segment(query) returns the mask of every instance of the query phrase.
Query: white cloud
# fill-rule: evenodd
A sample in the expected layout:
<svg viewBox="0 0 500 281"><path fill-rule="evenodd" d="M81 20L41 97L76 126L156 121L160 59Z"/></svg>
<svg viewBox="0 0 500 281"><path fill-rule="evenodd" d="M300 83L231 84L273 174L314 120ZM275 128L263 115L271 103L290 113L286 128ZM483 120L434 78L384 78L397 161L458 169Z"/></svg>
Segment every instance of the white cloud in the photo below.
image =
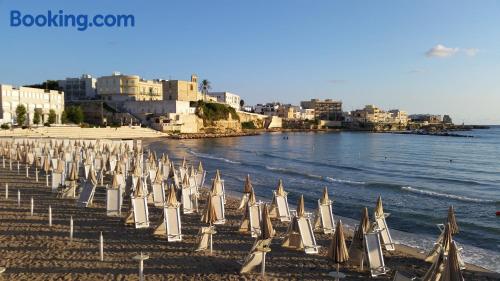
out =
<svg viewBox="0 0 500 281"><path fill-rule="evenodd" d="M441 58L450 57L456 54L459 50L459 48L450 48L440 44L438 44L430 49L426 52L426 56L430 58L435 57Z"/></svg>
<svg viewBox="0 0 500 281"><path fill-rule="evenodd" d="M479 51L479 49L475 48L467 48L463 50L466 55L472 57L476 56Z"/></svg>

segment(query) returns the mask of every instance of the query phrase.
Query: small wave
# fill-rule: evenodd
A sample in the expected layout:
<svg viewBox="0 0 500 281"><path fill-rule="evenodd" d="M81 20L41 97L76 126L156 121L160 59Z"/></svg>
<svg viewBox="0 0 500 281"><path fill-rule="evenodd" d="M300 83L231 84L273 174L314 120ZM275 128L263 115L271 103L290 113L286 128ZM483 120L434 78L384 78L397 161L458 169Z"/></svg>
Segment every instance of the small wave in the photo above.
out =
<svg viewBox="0 0 500 281"><path fill-rule="evenodd" d="M233 164L241 164L241 162L235 161L221 157L217 157L209 154L202 153L198 153L194 151L190 150L188 150L188 152L195 156L202 158L204 158L216 160L222 161Z"/></svg>
<svg viewBox="0 0 500 281"><path fill-rule="evenodd" d="M345 183L352 184L360 185L364 185L367 183L359 181L354 181L350 180L340 179L329 177L325 177L325 180L331 182Z"/></svg>
<svg viewBox="0 0 500 281"><path fill-rule="evenodd" d="M433 197L446 198L467 202L484 203L493 203L496 201L492 200L482 199L477 198L473 198L465 196L441 193L432 191L419 189L408 186L404 186L400 189L409 192L421 194Z"/></svg>
<svg viewBox="0 0 500 281"><path fill-rule="evenodd" d="M298 175L306 177L320 180L330 182L334 182L359 185L363 185L366 183L364 182L347 180L345 179L337 179L330 177L326 177L305 172L301 172L291 169L268 166L265 166L266 169L272 171L278 172L286 174Z"/></svg>
<svg viewBox="0 0 500 281"><path fill-rule="evenodd" d="M324 178L320 175L317 175L304 172L300 172L292 169L282 168L269 166L265 166L266 169L271 171L275 171L287 174L298 175L316 179L322 179Z"/></svg>

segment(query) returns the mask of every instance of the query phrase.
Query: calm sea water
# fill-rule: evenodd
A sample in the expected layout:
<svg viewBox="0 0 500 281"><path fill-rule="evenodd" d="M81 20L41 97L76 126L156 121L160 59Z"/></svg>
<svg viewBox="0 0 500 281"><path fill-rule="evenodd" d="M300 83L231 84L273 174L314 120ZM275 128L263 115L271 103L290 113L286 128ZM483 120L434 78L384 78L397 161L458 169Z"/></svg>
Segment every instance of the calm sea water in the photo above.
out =
<svg viewBox="0 0 500 281"><path fill-rule="evenodd" d="M300 195L304 195L307 207L313 210L324 186L328 187L329 192L334 201L334 214L358 220L362 207L367 206L372 213L377 196L382 195L385 211L391 213L388 222L390 228L401 231L396 237L400 242L424 248L431 246L438 234L436 224L444 222L448 207L453 204L461 231L455 238L464 248L466 260L496 271L500 272L500 217L495 217L495 211L500 210L500 127L493 127L488 130L476 130L464 133L475 137L467 138L343 132L339 133L271 133L253 137L186 140L166 140L152 143L150 147L160 153L167 152L171 158L179 160L184 157L191 161L202 160L211 178L215 169L220 169L228 191L242 191L245 174L250 174L257 196L270 199L279 179L283 179L285 188L289 193L289 202L295 203Z"/></svg>

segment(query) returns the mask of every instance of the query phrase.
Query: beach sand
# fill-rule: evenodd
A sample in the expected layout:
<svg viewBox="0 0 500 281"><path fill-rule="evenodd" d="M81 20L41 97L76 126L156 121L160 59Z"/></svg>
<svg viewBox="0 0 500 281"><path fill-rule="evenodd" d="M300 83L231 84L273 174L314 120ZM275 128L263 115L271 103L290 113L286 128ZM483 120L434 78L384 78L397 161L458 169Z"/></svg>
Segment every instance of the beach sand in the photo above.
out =
<svg viewBox="0 0 500 281"><path fill-rule="evenodd" d="M182 224L183 242L168 243L165 239L155 238L152 234L153 228L160 222L161 210L150 205L150 219L152 227L148 229L136 229L124 226L120 218L105 217L105 188L98 185L93 206L88 208L79 208L75 206L75 201L70 199L58 199L45 184L45 177L41 174L39 183L35 183L33 172L30 179L25 178L22 168L19 176L16 170L11 171L0 167L0 266L8 269L0 276L0 280L138 280L138 262L131 258L141 252L150 256L144 263L145 280L252 280L261 279L259 273L239 275L240 264L251 247L254 239L237 232L242 213L236 209L239 199L227 197L226 212L227 224L216 227L218 233L214 237L214 252L212 256L206 252L194 252L196 233L202 225L199 214L181 215ZM271 246L272 250L267 256L266 271L268 280L334 280L327 274L336 267L325 256L331 237L321 234L316 234L317 241L322 247L318 255L307 255L303 253L284 249L280 245L281 239L275 238ZM390 280L395 269L409 276L423 276L431 264L422 261L422 255L417 250L399 245L394 253L385 253L386 265L391 269L391 273L372 280ZM468 266L476 271L467 270L464 274L466 280L500 280L497 274L482 272L481 268ZM346 280L368 280L370 275L367 271L362 272L341 264L341 271L347 274ZM99 234L102 230L104 238L104 262L99 261ZM74 237L71 243L69 239L69 225L70 215L74 220ZM285 233L286 224L273 222L278 233L278 237ZM51 204L53 215L53 227L48 227L48 210ZM34 198L34 216L30 216L30 197ZM5 200L5 183L9 183L9 198ZM17 190L21 191L21 206L17 206ZM199 206L204 206L204 197Z"/></svg>

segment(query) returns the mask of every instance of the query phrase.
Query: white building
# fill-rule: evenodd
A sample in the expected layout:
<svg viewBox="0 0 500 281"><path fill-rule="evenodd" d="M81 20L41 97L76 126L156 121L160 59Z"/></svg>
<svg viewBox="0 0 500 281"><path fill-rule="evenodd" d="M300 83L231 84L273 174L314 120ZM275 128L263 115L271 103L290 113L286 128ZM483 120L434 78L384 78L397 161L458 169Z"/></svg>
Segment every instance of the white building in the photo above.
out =
<svg viewBox="0 0 500 281"><path fill-rule="evenodd" d="M25 106L27 112L26 117L26 123L33 124L33 120L35 109L41 111L42 117L41 122L43 123L47 122L50 110L54 110L56 114L56 123L61 123L61 116L64 109L64 92L26 87L15 87L11 85L0 84L0 102L1 106L0 111L0 123L2 124L6 123L17 124L16 107L21 104Z"/></svg>
<svg viewBox="0 0 500 281"><path fill-rule="evenodd" d="M240 96L233 93L227 92L211 92L207 94L212 97L215 97L219 103L224 103L232 107L237 110L241 109L240 108L240 100L241 100Z"/></svg>
<svg viewBox="0 0 500 281"><path fill-rule="evenodd" d="M64 80L59 80L58 83L59 87L64 91L65 95L65 101L84 100L92 99L96 98L97 93L96 84L97 79L92 77L92 76L87 74L83 74L80 78L67 78Z"/></svg>

